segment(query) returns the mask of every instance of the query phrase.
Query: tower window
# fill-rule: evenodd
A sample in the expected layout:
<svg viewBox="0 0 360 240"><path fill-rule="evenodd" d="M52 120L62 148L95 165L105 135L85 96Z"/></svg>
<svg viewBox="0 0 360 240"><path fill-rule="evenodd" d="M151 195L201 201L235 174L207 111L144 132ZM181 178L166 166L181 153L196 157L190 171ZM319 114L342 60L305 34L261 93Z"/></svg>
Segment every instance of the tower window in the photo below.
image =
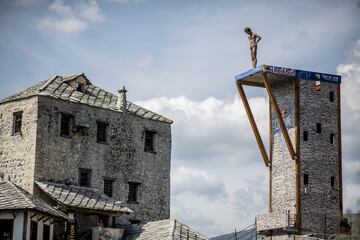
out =
<svg viewBox="0 0 360 240"><path fill-rule="evenodd" d="M317 133L321 133L321 123L317 123L316 128Z"/></svg>
<svg viewBox="0 0 360 240"><path fill-rule="evenodd" d="M61 117L61 124L60 135L62 136L69 137L70 135L71 126L71 122L72 116L67 114L62 114Z"/></svg>
<svg viewBox="0 0 360 240"><path fill-rule="evenodd" d="M110 197L114 196L113 195L113 187L114 179L112 179L104 178L104 193Z"/></svg>
<svg viewBox="0 0 360 240"><path fill-rule="evenodd" d="M334 102L334 92L332 91L330 91L329 96L329 100L330 102Z"/></svg>
<svg viewBox="0 0 360 240"><path fill-rule="evenodd" d="M15 112L13 115L13 134L17 134L21 133L22 123L22 116L23 112Z"/></svg>
<svg viewBox="0 0 360 240"><path fill-rule="evenodd" d="M309 182L309 177L308 173L304 173L303 179L305 187L306 186L308 186Z"/></svg>
<svg viewBox="0 0 360 240"><path fill-rule="evenodd" d="M308 141L308 131L303 131L303 141Z"/></svg>
<svg viewBox="0 0 360 240"><path fill-rule="evenodd" d="M331 187L334 188L335 188L335 177L333 176L331 176Z"/></svg>
<svg viewBox="0 0 360 240"><path fill-rule="evenodd" d="M133 203L138 203L138 191L140 183L136 182L130 182L127 184L129 184L128 201L128 202Z"/></svg>
<svg viewBox="0 0 360 240"><path fill-rule="evenodd" d="M320 91L321 89L321 82L320 81L316 81L315 84L315 89L316 91Z"/></svg>
<svg viewBox="0 0 360 240"><path fill-rule="evenodd" d="M80 186L89 187L91 186L91 170L89 169L79 169L79 184Z"/></svg>
<svg viewBox="0 0 360 240"><path fill-rule="evenodd" d="M149 152L155 152L154 141L155 143L155 136L156 132L147 130L145 132L145 146L144 151Z"/></svg>
<svg viewBox="0 0 360 240"><path fill-rule="evenodd" d="M334 144L335 140L335 134L330 134L330 143L333 144Z"/></svg>
<svg viewBox="0 0 360 240"><path fill-rule="evenodd" d="M107 141L107 131L108 123L101 122L97 122L97 142L102 143L106 143Z"/></svg>

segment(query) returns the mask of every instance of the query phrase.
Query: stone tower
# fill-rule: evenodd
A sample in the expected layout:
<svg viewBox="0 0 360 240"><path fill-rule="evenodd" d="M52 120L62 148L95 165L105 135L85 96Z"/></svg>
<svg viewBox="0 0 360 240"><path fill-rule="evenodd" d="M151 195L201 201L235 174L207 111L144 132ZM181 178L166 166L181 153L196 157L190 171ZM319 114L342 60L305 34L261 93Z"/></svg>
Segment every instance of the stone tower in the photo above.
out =
<svg viewBox="0 0 360 240"><path fill-rule="evenodd" d="M265 233L280 233L288 232L325 234L334 233L339 229L342 216L342 171L341 146L340 90L341 76L263 65L243 73L235 77L238 90L242 99L250 122L264 161L269 170L269 212L256 217L257 232ZM266 88L269 98L269 151L266 151L244 92L243 85L262 87Z"/></svg>

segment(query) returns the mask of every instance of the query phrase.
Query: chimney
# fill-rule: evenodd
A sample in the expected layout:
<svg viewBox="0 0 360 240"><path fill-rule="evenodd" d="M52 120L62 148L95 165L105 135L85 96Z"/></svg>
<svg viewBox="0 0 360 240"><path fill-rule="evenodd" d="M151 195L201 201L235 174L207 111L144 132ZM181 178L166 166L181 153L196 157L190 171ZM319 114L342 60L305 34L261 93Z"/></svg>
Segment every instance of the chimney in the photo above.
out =
<svg viewBox="0 0 360 240"><path fill-rule="evenodd" d="M125 86L121 86L123 87L119 90L118 89L119 96L118 94L117 104L117 108L123 112L124 113L125 113L127 109L126 110L127 106L127 101L126 97L127 89L126 91Z"/></svg>

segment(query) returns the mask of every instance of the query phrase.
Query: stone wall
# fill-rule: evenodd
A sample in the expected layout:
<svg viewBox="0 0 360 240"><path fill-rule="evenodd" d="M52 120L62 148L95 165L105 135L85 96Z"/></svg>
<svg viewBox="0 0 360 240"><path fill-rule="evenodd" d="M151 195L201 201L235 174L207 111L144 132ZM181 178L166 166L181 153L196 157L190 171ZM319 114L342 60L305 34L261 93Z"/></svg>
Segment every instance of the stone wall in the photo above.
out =
<svg viewBox="0 0 360 240"><path fill-rule="evenodd" d="M103 190L103 177L115 179L113 197L123 202L135 212L130 218L146 221L152 221L169 218L170 214L170 177L171 131L170 124L146 119L128 114L113 111L47 97L40 95L39 100L38 125L37 138L35 180L62 181L68 180L76 185L79 181L79 168L92 169L91 186ZM82 125L90 126L74 129L70 137L60 137L60 129L61 113L72 114L76 120L82 118ZM156 132L155 139L155 153L144 152L144 136L145 130L151 130ZM98 143L96 139L97 131L97 121L109 123L107 144ZM128 197L128 182L139 182L139 203L127 203ZM87 124L83 122L86 118Z"/></svg>
<svg viewBox="0 0 360 240"><path fill-rule="evenodd" d="M325 222L327 226L327 232L333 232L338 229L340 222L339 191L339 171L338 126L337 111L338 107L337 102L337 84L324 82L321 82L321 86L320 91L316 91L315 87L316 81L301 80L300 85L301 90L300 99L300 137L301 185L301 208L302 228L304 231L309 230L316 232L324 232ZM304 186L304 173L309 174L309 182L308 186ZM335 98L333 103L329 101L330 91L334 92ZM316 133L316 124L321 122L321 133ZM303 131L308 131L308 141L303 141ZM335 187L331 188L331 176L335 176ZM335 134L334 143L330 144L330 134Z"/></svg>
<svg viewBox="0 0 360 240"><path fill-rule="evenodd" d="M9 102L0 104L0 172L3 172L6 179L9 178L15 183L30 192L33 192L33 179L35 155L35 146L37 126L37 108L38 104L37 97L31 97L33 98L24 99L20 101ZM21 134L13 134L13 113L23 111L22 118Z"/></svg>
<svg viewBox="0 0 360 240"><path fill-rule="evenodd" d="M272 199L272 210L277 211L290 211L292 215L296 213L296 162L292 159L287 147L285 140L280 128L273 107L272 110L271 116L272 136L272 169L271 173L272 187L271 195ZM296 142L295 135L296 128L295 123L295 80L287 80L285 81L275 81L272 86L274 95L281 111L285 111L284 121L288 131L291 140L294 147Z"/></svg>

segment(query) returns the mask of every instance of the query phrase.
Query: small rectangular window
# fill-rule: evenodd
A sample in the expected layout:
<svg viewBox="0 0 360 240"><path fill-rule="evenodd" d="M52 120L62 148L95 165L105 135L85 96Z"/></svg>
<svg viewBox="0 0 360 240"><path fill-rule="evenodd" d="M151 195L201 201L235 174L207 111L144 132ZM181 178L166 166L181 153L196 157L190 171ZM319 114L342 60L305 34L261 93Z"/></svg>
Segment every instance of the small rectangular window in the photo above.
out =
<svg viewBox="0 0 360 240"><path fill-rule="evenodd" d="M330 143L333 144L334 144L335 140L335 134L330 134Z"/></svg>
<svg viewBox="0 0 360 240"><path fill-rule="evenodd" d="M308 141L308 131L303 131L303 141Z"/></svg>
<svg viewBox="0 0 360 240"><path fill-rule="evenodd" d="M30 240L37 240L37 235L38 223L34 221L31 221L30 224Z"/></svg>
<svg viewBox="0 0 360 240"><path fill-rule="evenodd" d="M309 184L309 177L308 173L304 173L303 179L305 187L306 186Z"/></svg>
<svg viewBox="0 0 360 240"><path fill-rule="evenodd" d="M50 240L50 226L45 224L43 226L43 240Z"/></svg>
<svg viewBox="0 0 360 240"><path fill-rule="evenodd" d="M69 137L71 132L71 122L72 116L67 114L61 114L61 122L60 135L62 136Z"/></svg>
<svg viewBox="0 0 360 240"><path fill-rule="evenodd" d="M17 134L21 133L22 123L22 118L23 112L15 112L13 115L13 134Z"/></svg>
<svg viewBox="0 0 360 240"><path fill-rule="evenodd" d="M129 185L128 202L133 203L137 203L138 201L138 191L140 183L136 182L130 182L128 183Z"/></svg>
<svg viewBox="0 0 360 240"><path fill-rule="evenodd" d="M331 176L331 187L334 188L335 188L335 176Z"/></svg>
<svg viewBox="0 0 360 240"><path fill-rule="evenodd" d="M107 131L108 123L101 122L97 122L97 142L102 143L106 143L107 141Z"/></svg>
<svg viewBox="0 0 360 240"><path fill-rule="evenodd" d="M79 169L79 185L85 187L91 187L91 170L89 169Z"/></svg>
<svg viewBox="0 0 360 240"><path fill-rule="evenodd" d="M315 83L315 87L316 91L320 91L321 89L321 82L320 81L316 81Z"/></svg>
<svg viewBox="0 0 360 240"><path fill-rule="evenodd" d="M155 140L155 136L156 132L147 130L145 132L145 146L144 150L147 152L155 152L154 142Z"/></svg>
<svg viewBox="0 0 360 240"><path fill-rule="evenodd" d="M332 91L330 91L329 96L329 100L330 102L334 102L334 92Z"/></svg>
<svg viewBox="0 0 360 240"><path fill-rule="evenodd" d="M321 123L317 123L316 128L317 133L321 133Z"/></svg>
<svg viewBox="0 0 360 240"><path fill-rule="evenodd" d="M114 196L113 195L113 184L115 180L113 179L104 178L104 193L110 197Z"/></svg>

